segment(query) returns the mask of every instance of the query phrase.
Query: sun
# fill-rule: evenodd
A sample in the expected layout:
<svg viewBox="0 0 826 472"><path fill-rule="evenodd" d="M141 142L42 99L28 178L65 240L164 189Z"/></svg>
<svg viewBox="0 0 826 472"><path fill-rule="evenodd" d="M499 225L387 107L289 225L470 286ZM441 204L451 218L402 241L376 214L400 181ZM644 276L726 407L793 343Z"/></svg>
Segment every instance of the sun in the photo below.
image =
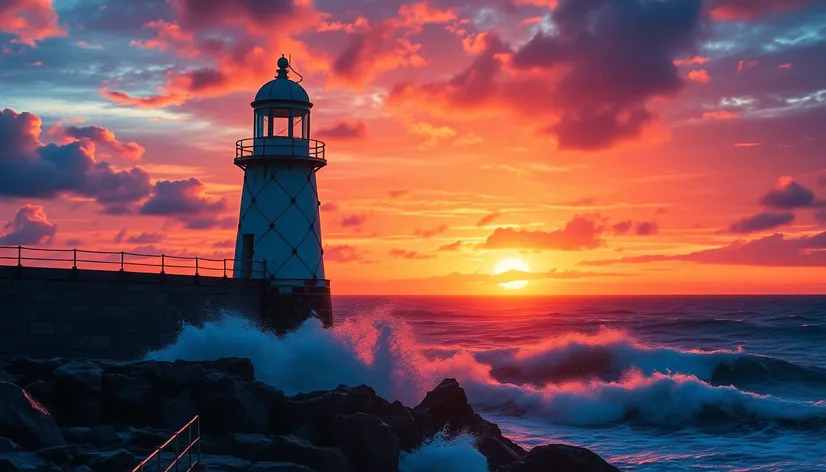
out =
<svg viewBox="0 0 826 472"><path fill-rule="evenodd" d="M530 272L530 267L523 260L516 258L507 258L509 259L504 259L498 262L494 271L494 274L500 274L511 271ZM522 289L530 283L526 280L513 280L515 281L504 282L499 284L502 288L513 290Z"/></svg>

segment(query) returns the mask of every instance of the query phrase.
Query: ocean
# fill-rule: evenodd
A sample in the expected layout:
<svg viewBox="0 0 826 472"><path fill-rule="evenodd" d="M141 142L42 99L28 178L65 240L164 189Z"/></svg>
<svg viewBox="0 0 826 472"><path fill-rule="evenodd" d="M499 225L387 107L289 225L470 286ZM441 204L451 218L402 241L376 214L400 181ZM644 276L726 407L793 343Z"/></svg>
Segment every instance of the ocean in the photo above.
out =
<svg viewBox="0 0 826 472"><path fill-rule="evenodd" d="M229 312L223 320L198 328L187 326L175 344L148 356L160 359L198 359L230 356L251 357L258 378L292 394L347 385L368 384L384 397L414 407L443 377L458 379L475 410L524 447L559 442L587 447L624 471L666 471L799 472L826 471L826 296L626 296L604 297L334 297L335 327L325 331L315 319L281 339L255 330L250 324ZM484 465L466 437L452 442L439 440L402 460L403 472L448 471L484 472Z"/></svg>

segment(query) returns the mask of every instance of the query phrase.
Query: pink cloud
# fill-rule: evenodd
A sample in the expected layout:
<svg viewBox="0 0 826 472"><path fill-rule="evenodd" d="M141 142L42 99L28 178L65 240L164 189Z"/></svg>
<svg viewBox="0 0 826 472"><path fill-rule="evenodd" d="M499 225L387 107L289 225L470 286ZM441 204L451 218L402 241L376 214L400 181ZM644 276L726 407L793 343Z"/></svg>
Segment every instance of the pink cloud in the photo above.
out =
<svg viewBox="0 0 826 472"><path fill-rule="evenodd" d="M706 84L710 83L712 79L710 74L709 74L708 70L704 69L697 70L689 71L688 76L689 80L702 84Z"/></svg>
<svg viewBox="0 0 826 472"><path fill-rule="evenodd" d="M64 144L79 141L87 140L98 148L114 153L117 157L131 161L139 161L146 150L141 145L135 142L123 142L117 139L115 133L108 129L98 126L79 127L75 126L64 127L59 123L48 130L47 134L57 139Z"/></svg>
<svg viewBox="0 0 826 472"><path fill-rule="evenodd" d="M487 238L481 247L485 249L521 249L570 251L595 249L605 244L602 236L605 228L596 218L585 216L576 216L563 227L554 231L534 231L511 228L498 228L491 234Z"/></svg>
<svg viewBox="0 0 826 472"><path fill-rule="evenodd" d="M52 0L7 0L0 3L0 30L15 36L13 42L24 44L35 48L37 42L52 37L65 36L68 32L58 24L58 16L53 4Z"/></svg>
<svg viewBox="0 0 826 472"><path fill-rule="evenodd" d="M57 231L57 226L49 221L42 205L38 205L26 204L18 210L13 220L6 224L3 229L9 231L4 234L0 234L0 245L24 246L28 245L32 246L49 245L52 241Z"/></svg>

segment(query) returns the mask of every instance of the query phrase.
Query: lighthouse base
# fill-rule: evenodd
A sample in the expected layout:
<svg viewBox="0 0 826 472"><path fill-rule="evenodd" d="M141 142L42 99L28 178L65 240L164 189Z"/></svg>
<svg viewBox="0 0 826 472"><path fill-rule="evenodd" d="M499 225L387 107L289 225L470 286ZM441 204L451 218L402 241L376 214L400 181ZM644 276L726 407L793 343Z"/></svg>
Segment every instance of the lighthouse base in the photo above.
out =
<svg viewBox="0 0 826 472"><path fill-rule="evenodd" d="M331 295L329 286L308 286L272 286L264 291L260 321L264 327L281 335L297 328L306 320L314 317L319 319L326 329L333 326Z"/></svg>

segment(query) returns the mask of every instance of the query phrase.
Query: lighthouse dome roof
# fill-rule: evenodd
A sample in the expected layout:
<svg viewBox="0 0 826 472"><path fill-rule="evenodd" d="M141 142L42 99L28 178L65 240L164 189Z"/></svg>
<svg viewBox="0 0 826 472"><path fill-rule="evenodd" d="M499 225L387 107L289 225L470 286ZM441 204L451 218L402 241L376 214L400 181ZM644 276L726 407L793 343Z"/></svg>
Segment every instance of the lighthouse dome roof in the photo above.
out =
<svg viewBox="0 0 826 472"><path fill-rule="evenodd" d="M272 100L284 100L293 101L310 102L308 94L302 86L295 82L285 77L277 77L262 86L255 97L255 101Z"/></svg>

